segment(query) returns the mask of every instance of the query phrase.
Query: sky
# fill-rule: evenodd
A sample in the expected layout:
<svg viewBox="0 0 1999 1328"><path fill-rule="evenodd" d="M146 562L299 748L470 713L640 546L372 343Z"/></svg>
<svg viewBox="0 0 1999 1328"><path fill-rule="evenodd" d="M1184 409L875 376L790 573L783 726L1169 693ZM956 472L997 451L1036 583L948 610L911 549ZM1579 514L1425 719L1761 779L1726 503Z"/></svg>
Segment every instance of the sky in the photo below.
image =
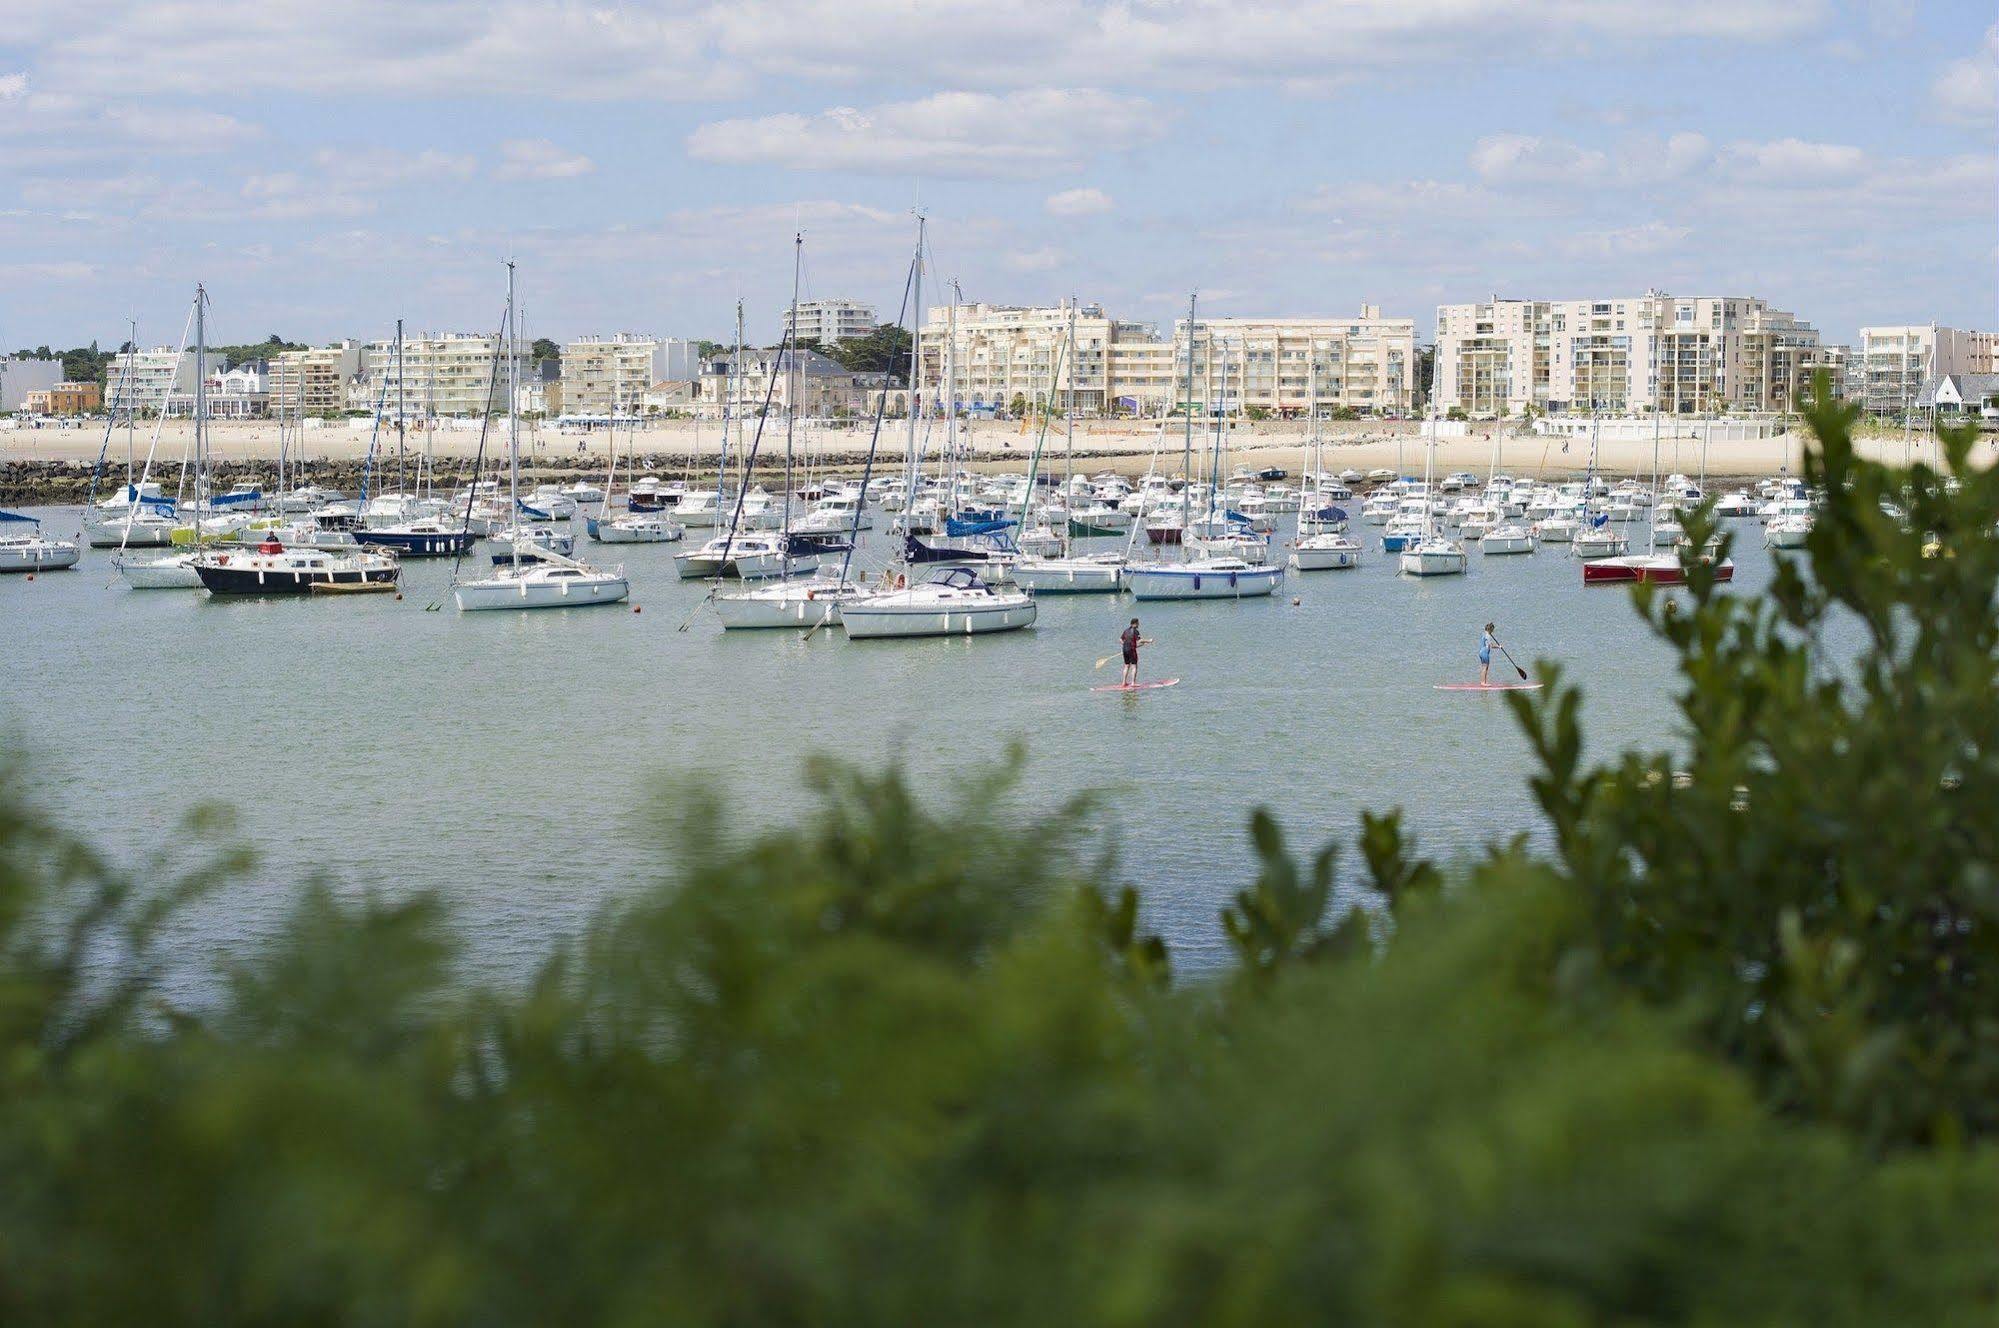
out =
<svg viewBox="0 0 1999 1328"><path fill-rule="evenodd" d="M804 233L803 296L859 298L895 315L919 209L928 219L927 297L954 280L966 300L1019 304L1079 296L1125 318L1167 325L1196 288L1209 314L1346 315L1371 302L1428 330L1443 302L1673 293L1763 297L1844 342L1870 322L1999 327L1999 27L1989 0L808 0L98 0L84 10L40 0L0 0L0 346L118 344L135 318L143 345L178 343L195 282L209 287L213 340L376 338L394 329L489 330L504 306L504 259L517 259L526 332L558 339L619 331L725 339L743 299L751 341L774 341L791 284L792 234Z"/></svg>

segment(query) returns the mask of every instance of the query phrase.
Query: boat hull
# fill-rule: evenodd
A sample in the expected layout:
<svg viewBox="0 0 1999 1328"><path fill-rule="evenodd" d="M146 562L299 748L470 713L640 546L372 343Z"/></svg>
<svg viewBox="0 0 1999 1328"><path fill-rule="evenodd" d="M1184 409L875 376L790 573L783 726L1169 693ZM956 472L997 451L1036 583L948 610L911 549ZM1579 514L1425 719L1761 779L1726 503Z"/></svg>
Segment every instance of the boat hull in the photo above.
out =
<svg viewBox="0 0 1999 1328"><path fill-rule="evenodd" d="M131 588L144 590L161 589L201 589L202 583L194 567L192 555L169 555L168 557L143 561L117 560L117 567L120 575Z"/></svg>
<svg viewBox="0 0 1999 1328"><path fill-rule="evenodd" d="M1038 610L1032 598L1023 595L998 597L992 604L965 603L930 606L902 606L891 602L858 600L842 607L842 626L850 639L879 639L977 635L1023 629L1035 623Z"/></svg>
<svg viewBox="0 0 1999 1328"><path fill-rule="evenodd" d="M761 590L715 596L712 604L724 628L728 630L794 629L836 625L841 622L844 605L862 594L858 587L829 585L821 587L807 585L768 588L779 593L766 593Z"/></svg>
<svg viewBox="0 0 1999 1328"><path fill-rule="evenodd" d="M1302 571L1351 569L1361 566L1362 550L1358 544L1350 541L1346 546L1315 547L1302 545L1294 549L1291 559L1292 565Z"/></svg>
<svg viewBox="0 0 1999 1328"><path fill-rule="evenodd" d="M1010 570L1009 579L1019 588L1038 594L1116 593L1124 587L1124 569L1122 563L1077 559L1045 559L1017 561Z"/></svg>
<svg viewBox="0 0 1999 1328"><path fill-rule="evenodd" d="M254 565L196 564L195 570L204 589L216 596L280 596L309 594L316 585L354 585L396 581L400 571L395 566L304 570L266 568Z"/></svg>
<svg viewBox="0 0 1999 1328"><path fill-rule="evenodd" d="M0 548L0 573L30 573L71 568L79 561L81 550L76 544L66 541L41 541L31 545Z"/></svg>
<svg viewBox="0 0 1999 1328"><path fill-rule="evenodd" d="M464 552L479 536L468 529L459 531L416 532L406 531L363 530L354 534L353 539L360 544L389 549L406 558L430 558L455 556Z"/></svg>
<svg viewBox="0 0 1999 1328"><path fill-rule="evenodd" d="M1583 564L1583 584L1617 584L1644 583L1664 585L1682 585L1685 579L1684 569L1677 557L1670 555L1633 555L1591 561ZM1713 565L1716 581L1732 582L1734 567L1732 561L1726 561Z"/></svg>
<svg viewBox="0 0 1999 1328"><path fill-rule="evenodd" d="M1189 568L1161 567L1129 567L1126 572L1126 582L1137 600L1155 600L1236 599L1271 595L1283 579L1283 569L1277 565L1219 571L1206 571Z"/></svg>
<svg viewBox="0 0 1999 1328"><path fill-rule="evenodd" d="M1422 577L1464 574L1467 570L1468 558L1464 551L1438 552L1411 550L1402 554L1399 561L1399 569L1403 574Z"/></svg>
<svg viewBox="0 0 1999 1328"><path fill-rule="evenodd" d="M621 603L629 597L629 581L621 576L608 576L557 582L535 581L522 578L506 578L461 584L454 589L454 598L460 611L476 611L587 607Z"/></svg>

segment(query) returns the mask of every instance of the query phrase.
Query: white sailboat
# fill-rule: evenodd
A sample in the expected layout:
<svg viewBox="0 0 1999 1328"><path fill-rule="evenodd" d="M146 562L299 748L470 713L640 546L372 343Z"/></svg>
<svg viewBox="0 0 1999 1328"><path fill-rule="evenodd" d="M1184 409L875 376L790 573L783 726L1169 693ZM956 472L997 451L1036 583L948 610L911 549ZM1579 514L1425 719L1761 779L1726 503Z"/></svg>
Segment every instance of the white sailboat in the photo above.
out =
<svg viewBox="0 0 1999 1328"><path fill-rule="evenodd" d="M1404 574L1422 577L1464 574L1468 566L1468 556L1462 545L1446 536L1436 522L1433 496L1430 483L1437 444L1436 419L1433 405L1430 414L1430 433L1425 453L1423 524L1422 534L1413 544L1406 546L1399 555L1398 568ZM1434 370L1431 390L1434 395Z"/></svg>
<svg viewBox="0 0 1999 1328"><path fill-rule="evenodd" d="M1297 529L1290 560L1293 567L1301 571L1351 569L1361 566L1362 545L1349 534L1345 509L1331 506L1332 498L1324 486L1322 430L1320 426L1317 371L1318 354L1315 340L1309 351L1309 407L1312 419L1312 485L1306 492L1310 498L1301 497ZM1351 492L1343 491L1348 501Z"/></svg>
<svg viewBox="0 0 1999 1328"><path fill-rule="evenodd" d="M1021 589L1038 594L1115 593L1123 588L1125 556L1119 553L1077 554L1072 545L1078 522L1065 512L1055 553L1046 555L1033 552L1026 531L1019 542L1022 553L1010 568L1009 579ZM1065 495L1074 489L1073 461L1075 412L1074 391L1075 335L1077 308L1072 297L1063 365L1057 367L1065 374ZM1099 530L1110 527L1109 508L1097 503L1086 529ZM1130 529L1129 515L1118 512L1124 523L1120 530ZM1022 504L1023 519L1032 496L1031 491Z"/></svg>
<svg viewBox="0 0 1999 1328"><path fill-rule="evenodd" d="M933 572L930 580L912 581L917 568L909 563L906 555L886 589L855 597L841 606L841 624L849 639L911 638L950 635L973 635L1023 629L1035 622L1038 610L1032 595L1017 588L995 588L967 567L947 567ZM912 334L908 440L903 491L912 495L918 492L919 426L923 415L920 372L921 320L912 316ZM921 310L924 221L920 214L912 275L912 310Z"/></svg>
<svg viewBox="0 0 1999 1328"><path fill-rule="evenodd" d="M1181 497L1178 539L1184 561L1131 564L1126 570L1126 580L1136 600L1206 600L1260 597L1272 594L1285 575L1282 564L1258 565L1234 556L1184 556L1191 552L1189 532L1193 483L1193 373L1196 326L1196 299L1190 296L1188 327L1183 472L1189 476ZM1217 417L1213 460L1210 467L1208 505L1211 512L1220 504L1218 481L1222 447L1221 421Z"/></svg>
<svg viewBox="0 0 1999 1328"><path fill-rule="evenodd" d="M536 546L518 526L510 535L511 562L496 568L492 576L454 584L454 599L460 612L511 609L565 608L620 603L629 597L629 584L622 568L600 569L549 548ZM515 318L515 264L509 259L507 304L502 342L506 346L509 369L508 413L511 506L517 514L521 509L519 493L518 336ZM497 380L497 361L492 372Z"/></svg>

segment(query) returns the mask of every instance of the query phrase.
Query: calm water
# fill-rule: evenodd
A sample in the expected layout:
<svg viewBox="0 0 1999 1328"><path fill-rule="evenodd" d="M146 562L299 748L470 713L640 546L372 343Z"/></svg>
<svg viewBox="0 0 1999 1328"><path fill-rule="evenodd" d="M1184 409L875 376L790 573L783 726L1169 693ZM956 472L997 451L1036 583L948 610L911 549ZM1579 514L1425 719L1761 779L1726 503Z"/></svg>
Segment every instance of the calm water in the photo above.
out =
<svg viewBox="0 0 1999 1328"><path fill-rule="evenodd" d="M612 894L660 874L673 855L652 810L680 777L720 786L742 828L801 814L800 758L824 750L872 764L898 758L925 784L975 771L1016 738L1028 745L1027 797L1049 801L1086 788L1108 789L1107 824L1153 918L1189 966L1219 957L1218 909L1247 878L1246 814L1258 802L1272 806L1298 846L1352 836L1360 810L1404 807L1423 847L1447 857L1533 826L1526 751L1498 695L1437 693L1434 683L1475 679L1478 628L1490 617L1518 660L1558 657L1586 687L1595 750L1672 742L1671 667L1617 588L1582 588L1578 564L1559 551L1473 561L1466 577L1400 578L1371 526L1362 570L1293 574L1280 596L1258 601L1134 605L1127 597L1046 597L1033 630L975 639L848 643L840 633L725 633L699 605L706 588L675 579L671 545L622 549L641 614L615 608L461 615L449 603L450 562L412 561L405 596L220 602L198 592L130 592L111 572L108 551L87 551L79 571L0 579L0 620L11 661L0 689L0 725L30 748L43 799L115 855L136 862L196 802L227 803L264 859L255 881L206 905L200 932L225 944L256 938L281 917L295 882L315 869L350 887L433 888L452 900L472 942L468 963L481 978L517 976ZM1135 610L1158 643L1145 652L1146 676L1180 676L1178 688L1130 697L1089 692L1116 674L1091 670ZM1737 587L1761 587L1770 568L1753 523L1740 536ZM50 516L54 531L73 532L74 516Z"/></svg>

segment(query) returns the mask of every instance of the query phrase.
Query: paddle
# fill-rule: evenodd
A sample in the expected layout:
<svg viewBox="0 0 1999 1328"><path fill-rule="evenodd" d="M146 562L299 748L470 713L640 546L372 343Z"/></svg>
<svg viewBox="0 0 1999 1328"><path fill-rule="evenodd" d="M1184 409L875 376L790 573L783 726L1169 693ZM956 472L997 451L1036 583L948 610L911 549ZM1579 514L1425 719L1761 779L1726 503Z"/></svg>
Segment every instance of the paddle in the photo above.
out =
<svg viewBox="0 0 1999 1328"><path fill-rule="evenodd" d="M1099 670L1113 660L1120 659L1122 655L1121 651L1115 654L1106 656L1096 661L1092 668ZM1139 645L1150 645L1155 644L1155 640L1151 638L1140 638Z"/></svg>
<svg viewBox="0 0 1999 1328"><path fill-rule="evenodd" d="M1517 664L1503 645L1499 645L1501 653L1514 668L1523 682L1529 678L1527 672ZM1500 644L1495 641L1495 645Z"/></svg>

